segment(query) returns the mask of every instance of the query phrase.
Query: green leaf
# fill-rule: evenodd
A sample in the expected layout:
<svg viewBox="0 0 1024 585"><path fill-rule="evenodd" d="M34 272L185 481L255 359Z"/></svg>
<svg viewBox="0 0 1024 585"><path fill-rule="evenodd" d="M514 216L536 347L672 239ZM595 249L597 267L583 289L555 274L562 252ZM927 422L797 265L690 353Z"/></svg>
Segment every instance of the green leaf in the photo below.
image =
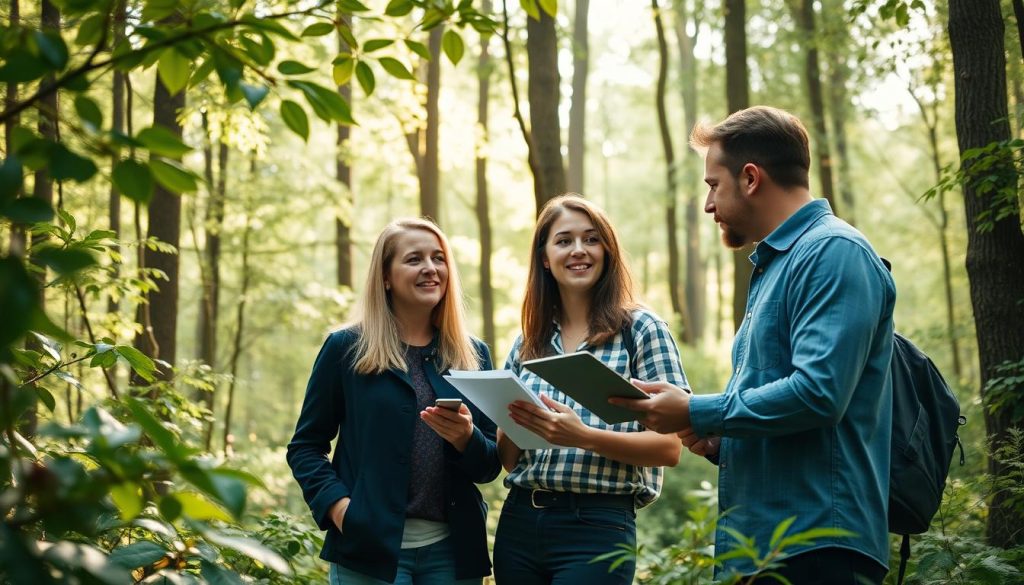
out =
<svg viewBox="0 0 1024 585"><path fill-rule="evenodd" d="M372 39L363 44L363 52L371 52L385 48L393 44L394 40L390 39Z"/></svg>
<svg viewBox="0 0 1024 585"><path fill-rule="evenodd" d="M111 562L130 570L152 564L164 557L168 551L155 542L148 540L141 540L126 546L117 548L112 551L108 557Z"/></svg>
<svg viewBox="0 0 1024 585"><path fill-rule="evenodd" d="M112 179L114 184L121 193L133 200L143 204L148 204L152 197L154 186L154 179L149 166L132 159L127 159L117 163L112 172Z"/></svg>
<svg viewBox="0 0 1024 585"><path fill-rule="evenodd" d="M50 160L50 170L52 179L60 181L71 180L83 182L92 177L98 170L94 162L90 159L74 153L62 144L58 143L52 146Z"/></svg>
<svg viewBox="0 0 1024 585"><path fill-rule="evenodd" d="M136 139L153 154L175 158L179 158L193 149L183 143L181 139L173 132L167 128L161 125L155 125L142 130L136 135Z"/></svg>
<svg viewBox="0 0 1024 585"><path fill-rule="evenodd" d="M194 465L183 465L179 470L182 476L193 485L205 493L213 497L219 502L236 518L241 518L244 511L246 500L246 494L244 482L231 474L222 473L215 469L207 469Z"/></svg>
<svg viewBox="0 0 1024 585"><path fill-rule="evenodd" d="M355 72L357 79L365 94L368 96L372 95L375 88L375 77L373 72L369 65L364 62L360 61L356 66Z"/></svg>
<svg viewBox="0 0 1024 585"><path fill-rule="evenodd" d="M194 492L182 492L174 495L182 507L182 514L196 520L218 520L226 522L232 522L232 516L222 508L204 496Z"/></svg>
<svg viewBox="0 0 1024 585"><path fill-rule="evenodd" d="M38 79L44 75L48 69L47 65L42 59L23 48L16 48L6 55L6 62L0 65L0 82L26 83Z"/></svg>
<svg viewBox="0 0 1024 585"><path fill-rule="evenodd" d="M14 199L23 187L23 166L18 156L11 154L0 163L0 211L2 211L5 203L10 200Z"/></svg>
<svg viewBox="0 0 1024 585"><path fill-rule="evenodd" d="M52 414L55 410L56 406L56 400L51 392L41 386L36 386L34 389L38 398L47 408Z"/></svg>
<svg viewBox="0 0 1024 585"><path fill-rule="evenodd" d="M360 12L364 12L369 10L369 8L357 0L339 0L338 4L342 11L349 13Z"/></svg>
<svg viewBox="0 0 1024 585"><path fill-rule="evenodd" d="M153 382L156 371L156 367L153 360L134 347L129 345L117 345L115 348L116 353L126 360L132 369L147 381Z"/></svg>
<svg viewBox="0 0 1024 585"><path fill-rule="evenodd" d="M420 42L406 39L404 42L407 47L423 59L430 60L431 56L428 47L424 44Z"/></svg>
<svg viewBox="0 0 1024 585"><path fill-rule="evenodd" d="M169 522L173 522L181 517L182 509L182 504L174 497L169 495L161 498L160 502L158 504L158 509L161 515L165 519Z"/></svg>
<svg viewBox="0 0 1024 585"><path fill-rule="evenodd" d="M246 83L240 83L239 86L251 110L254 110L263 100L269 92L269 87L262 85L254 85Z"/></svg>
<svg viewBox="0 0 1024 585"><path fill-rule="evenodd" d="M163 51L157 64L159 77L170 95L175 95L185 88L188 82L192 67L192 61L174 48L170 48Z"/></svg>
<svg viewBox="0 0 1024 585"><path fill-rule="evenodd" d="M385 8L385 15L393 17L399 17L404 16L410 13L414 6L411 0L391 0Z"/></svg>
<svg viewBox="0 0 1024 585"><path fill-rule="evenodd" d="M387 57L383 57L379 59L379 61L382 67L391 75L396 78L406 80L415 80L415 78L410 71L406 68L404 64L393 58Z"/></svg>
<svg viewBox="0 0 1024 585"><path fill-rule="evenodd" d="M93 255L83 249L64 249L45 245L33 249L32 256L35 260L63 275L67 275L96 264L97 262Z"/></svg>
<svg viewBox="0 0 1024 585"><path fill-rule="evenodd" d="M354 124L348 104L335 90L331 90L317 84L303 81L292 80L287 83L293 87L302 91L317 116L327 122L334 121L350 124Z"/></svg>
<svg viewBox="0 0 1024 585"><path fill-rule="evenodd" d="M334 24L325 22L318 22L320 23L315 23L305 28L301 34L302 37L313 37L324 36L332 33L336 30Z"/></svg>
<svg viewBox="0 0 1024 585"><path fill-rule="evenodd" d="M539 0L540 8L546 13L553 18L556 17L558 8L558 0Z"/></svg>
<svg viewBox="0 0 1024 585"><path fill-rule="evenodd" d="M465 48L461 36L453 30L449 29L444 34L442 38L442 48L452 64L457 65L463 56Z"/></svg>
<svg viewBox="0 0 1024 585"><path fill-rule="evenodd" d="M171 191L178 193L193 192L198 189L198 183L195 175L183 167L180 162L164 159L152 159L148 163L150 169L155 177L156 181Z"/></svg>
<svg viewBox="0 0 1024 585"><path fill-rule="evenodd" d="M289 100L285 100L281 102L280 111L283 120L289 129L307 141L309 137L309 124L307 114L303 108L293 101Z"/></svg>
<svg viewBox="0 0 1024 585"><path fill-rule="evenodd" d="M75 43L80 46L92 45L98 42L101 38L106 19L104 14L93 14L82 21L79 25Z"/></svg>
<svg viewBox="0 0 1024 585"><path fill-rule="evenodd" d="M92 131L96 131L100 129L102 125L102 113L99 107L95 101L83 95L80 95L75 98L74 103L76 111L81 119L87 124Z"/></svg>
<svg viewBox="0 0 1024 585"><path fill-rule="evenodd" d="M240 61L226 52L218 49L214 54L214 66L222 83L229 92L235 89L242 78L243 66Z"/></svg>
<svg viewBox="0 0 1024 585"><path fill-rule="evenodd" d="M180 462L186 453L186 449L180 445L174 436L138 399L126 397L125 401L135 420L158 448L173 461Z"/></svg>
<svg viewBox="0 0 1024 585"><path fill-rule="evenodd" d="M345 46L351 49L357 49L359 45L350 27L346 24L342 23L342 25L338 27L338 33Z"/></svg>
<svg viewBox="0 0 1024 585"><path fill-rule="evenodd" d="M33 35L33 39L39 51L40 56L49 67L55 70L62 70L67 64L69 56L68 49L63 39L59 33L48 31L44 32L40 31L35 31Z"/></svg>
<svg viewBox="0 0 1024 585"><path fill-rule="evenodd" d="M117 354L111 350L109 351L100 352L93 356L90 362L90 367L96 367L107 368L116 364L117 358Z"/></svg>
<svg viewBox="0 0 1024 585"><path fill-rule="evenodd" d="M23 197L14 200L4 208L0 210L0 215L7 216L13 223L28 224L52 220L54 213L50 205L41 199L34 197Z"/></svg>
<svg viewBox="0 0 1024 585"><path fill-rule="evenodd" d="M332 72L335 83L339 86L345 85L351 78L355 65L354 60L348 58L338 60L334 65Z"/></svg>
<svg viewBox="0 0 1024 585"><path fill-rule="evenodd" d="M277 68L280 73L284 75L301 75L315 71L315 69L297 61L291 60L285 60L278 64Z"/></svg>
<svg viewBox="0 0 1024 585"><path fill-rule="evenodd" d="M200 559L200 574L204 581L209 585L245 585L239 575L231 571L205 559Z"/></svg>
<svg viewBox="0 0 1024 585"><path fill-rule="evenodd" d="M286 576L292 574L289 565L280 555L262 544L252 539L227 535L207 528L202 533L207 540L222 547L226 547L237 551L249 558L259 562L273 570Z"/></svg>
<svg viewBox="0 0 1024 585"><path fill-rule="evenodd" d="M138 516L143 511L144 503L140 486L132 482L125 482L110 486L110 493L111 497L118 509L122 520L127 522Z"/></svg>
<svg viewBox="0 0 1024 585"><path fill-rule="evenodd" d="M520 4L529 17L539 21L540 17L540 13L538 5L536 0L520 0Z"/></svg>
<svg viewBox="0 0 1024 585"><path fill-rule="evenodd" d="M786 532L796 519L796 515L791 517L787 518L778 524L775 529L769 542L769 547L773 550L775 550L780 541Z"/></svg>

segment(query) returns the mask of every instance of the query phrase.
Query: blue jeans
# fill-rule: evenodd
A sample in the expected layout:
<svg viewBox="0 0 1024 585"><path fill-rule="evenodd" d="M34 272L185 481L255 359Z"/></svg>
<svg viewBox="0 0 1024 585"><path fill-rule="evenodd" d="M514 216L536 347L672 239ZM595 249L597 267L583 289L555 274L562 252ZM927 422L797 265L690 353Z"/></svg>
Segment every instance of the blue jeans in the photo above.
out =
<svg viewBox="0 0 1024 585"><path fill-rule="evenodd" d="M622 549L622 543L635 551L636 543L635 511L625 509L598 507L564 507L535 509L526 501L512 502L506 500L501 513L496 533L494 551L494 574L497 585L630 585L635 571L635 553L613 571L608 571L613 559L592 562L598 556Z"/></svg>
<svg viewBox="0 0 1024 585"><path fill-rule="evenodd" d="M480 585L483 578L455 579L454 552L451 547L450 537L436 543L418 548L400 550L398 574L394 581L388 582L372 578L334 563L330 567L330 585Z"/></svg>

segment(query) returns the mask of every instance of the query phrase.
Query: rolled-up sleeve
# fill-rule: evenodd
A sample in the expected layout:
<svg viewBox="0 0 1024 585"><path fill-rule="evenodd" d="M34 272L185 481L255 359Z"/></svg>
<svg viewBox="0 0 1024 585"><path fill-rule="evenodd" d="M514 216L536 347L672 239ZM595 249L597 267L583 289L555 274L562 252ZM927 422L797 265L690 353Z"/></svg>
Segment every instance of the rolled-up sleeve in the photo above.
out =
<svg viewBox="0 0 1024 585"><path fill-rule="evenodd" d="M338 434L340 423L344 416L341 371L343 345L340 333L333 333L325 342L314 364L294 434L287 448L287 461L317 524L323 531L331 527L330 508L335 502L350 495L350 489L342 482L330 461L331 442Z"/></svg>

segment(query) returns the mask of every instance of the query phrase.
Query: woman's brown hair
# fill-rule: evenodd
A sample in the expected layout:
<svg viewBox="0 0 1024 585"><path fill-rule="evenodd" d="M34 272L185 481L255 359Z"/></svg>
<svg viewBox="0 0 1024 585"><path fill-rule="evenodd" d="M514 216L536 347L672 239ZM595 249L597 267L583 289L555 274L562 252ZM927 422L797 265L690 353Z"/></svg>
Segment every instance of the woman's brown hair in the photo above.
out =
<svg viewBox="0 0 1024 585"><path fill-rule="evenodd" d="M526 293L522 309L522 344L520 352L521 359L533 359L548 355L549 343L554 330L554 321L562 315L561 300L557 283L551 273L544 268L545 247L553 224L564 212L573 211L587 215L597 231L606 255L603 270L592 290L587 341L589 345L600 345L613 337L631 321L630 312L637 306L633 298L632 280L616 231L603 210L578 194L565 194L548 201L539 214L533 238Z"/></svg>

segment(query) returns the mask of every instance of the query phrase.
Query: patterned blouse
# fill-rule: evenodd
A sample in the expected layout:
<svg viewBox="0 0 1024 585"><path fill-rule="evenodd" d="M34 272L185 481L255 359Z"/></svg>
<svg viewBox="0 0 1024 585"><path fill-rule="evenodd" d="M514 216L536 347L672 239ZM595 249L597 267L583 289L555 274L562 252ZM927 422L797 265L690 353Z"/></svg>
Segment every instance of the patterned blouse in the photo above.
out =
<svg viewBox="0 0 1024 585"><path fill-rule="evenodd" d="M660 494L664 470L660 467L643 467L622 463L579 448L524 450L516 466L505 480L505 486L579 493L634 494L638 509L652 503ZM666 322L649 310L639 309L632 313L632 331L636 353L631 359L622 332L600 346L592 347L582 345L574 351L586 349L610 368L627 379L631 377L645 381L664 381L688 390L689 386L682 367L679 351ZM544 393L554 400L570 406L586 425L594 428L625 432L639 432L646 429L637 421L608 424L530 371L521 367L520 354L522 339L521 334L515 341L504 367L516 372L526 387L536 393ZM554 354L564 354L560 328L556 322L551 344Z"/></svg>

